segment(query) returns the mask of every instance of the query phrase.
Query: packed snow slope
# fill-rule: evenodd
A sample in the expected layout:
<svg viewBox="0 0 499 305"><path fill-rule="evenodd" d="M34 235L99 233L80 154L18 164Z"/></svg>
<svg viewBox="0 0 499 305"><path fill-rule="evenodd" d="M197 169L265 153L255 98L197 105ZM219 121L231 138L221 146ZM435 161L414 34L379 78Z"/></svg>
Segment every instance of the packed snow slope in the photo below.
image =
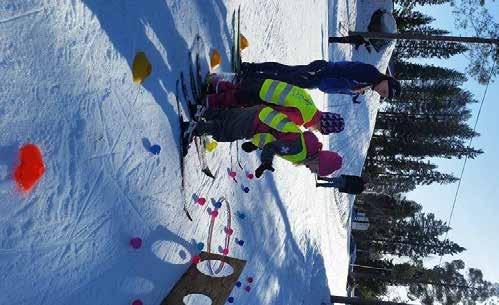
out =
<svg viewBox="0 0 499 305"><path fill-rule="evenodd" d="M328 300L330 294L344 294L348 264L349 211L353 198L329 189L316 189L314 178L306 168L295 167L282 160L275 160L275 173L251 180L245 176L259 165L257 154L238 152L244 171L236 165L236 146L222 143L208 158L216 177L214 181L200 173L195 149L186 158L186 197L182 198L178 150L179 130L175 97L175 83L180 71L188 72L187 55L198 33L203 39L206 53L216 48L223 56L221 71L230 71L231 14L241 4L241 29L251 44L242 54L244 61L277 61L290 64L303 64L319 58L338 60L358 59L385 68L390 51L374 54L352 50L351 46L327 46L327 35L344 34L345 29L365 28L373 11L388 4L383 1L326 0L294 1L155 0L151 1L87 0L2 0L0 4L0 192L0 304L130 304L132 299L140 299L146 304L159 304L187 268L199 242L207 243L211 203L224 196L231 205L233 237L245 242L242 246L231 241L228 255L248 261L241 278L254 277L250 293L236 287L231 294L237 304L319 304ZM377 107L376 96L368 96L372 101L353 106L348 98L313 92L317 105L341 112L347 120L345 133L323 140L344 156L345 166L341 173L359 173L365 156ZM25 143L34 143L41 148L46 167L45 174L30 193L23 193L13 184L12 173L16 166L18 149ZM152 64L152 74L141 86L132 83L131 64L137 51L144 51ZM216 253L223 244L228 205L224 203L216 223L211 246ZM133 235L143 238L143 247L135 251L127 244ZM148 153L148 146L158 144L162 149L159 155ZM208 203L203 206L193 203L197 196L207 197ZM189 221L182 210L184 198L193 221ZM226 175L229 169L237 171L237 183ZM241 190L241 185L251 188L248 194ZM201 304L194 297L189 304ZM247 215L243 220L236 213Z"/></svg>

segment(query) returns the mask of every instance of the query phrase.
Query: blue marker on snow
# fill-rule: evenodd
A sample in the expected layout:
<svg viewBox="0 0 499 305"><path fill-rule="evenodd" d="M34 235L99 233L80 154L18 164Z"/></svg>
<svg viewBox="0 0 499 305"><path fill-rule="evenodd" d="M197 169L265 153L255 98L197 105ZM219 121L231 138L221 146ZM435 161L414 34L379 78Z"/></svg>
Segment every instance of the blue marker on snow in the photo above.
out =
<svg viewBox="0 0 499 305"><path fill-rule="evenodd" d="M198 242L196 246L199 251L202 251L204 247L204 243L202 242Z"/></svg>
<svg viewBox="0 0 499 305"><path fill-rule="evenodd" d="M152 154L157 155L160 153L161 149L161 147L159 145L155 144L156 145L152 145L149 149L149 150Z"/></svg>

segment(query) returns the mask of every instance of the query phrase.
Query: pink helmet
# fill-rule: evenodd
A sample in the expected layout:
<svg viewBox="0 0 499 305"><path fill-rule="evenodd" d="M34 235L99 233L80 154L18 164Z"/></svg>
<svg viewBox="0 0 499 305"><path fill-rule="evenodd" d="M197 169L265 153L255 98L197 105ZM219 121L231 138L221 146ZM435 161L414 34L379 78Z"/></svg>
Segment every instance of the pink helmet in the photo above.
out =
<svg viewBox="0 0 499 305"><path fill-rule="evenodd" d="M318 154L319 166L319 170L318 174L321 176L326 176L341 168L342 164L342 157L337 153L332 151L328 151L326 150L324 151L320 151Z"/></svg>

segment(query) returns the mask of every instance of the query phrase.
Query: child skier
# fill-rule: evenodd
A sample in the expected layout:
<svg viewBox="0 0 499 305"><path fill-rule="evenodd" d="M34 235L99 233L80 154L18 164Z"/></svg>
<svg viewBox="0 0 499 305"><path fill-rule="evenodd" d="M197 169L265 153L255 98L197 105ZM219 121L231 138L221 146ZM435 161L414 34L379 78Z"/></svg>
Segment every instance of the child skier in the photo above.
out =
<svg viewBox="0 0 499 305"><path fill-rule="evenodd" d="M342 158L335 152L322 150L322 145L314 134L308 131L302 132L298 126L288 119L284 113L277 111L270 107L261 105L245 108L233 108L229 109L219 108L208 109L204 114L205 122L199 121L193 131L194 136L210 135L219 142L231 142L243 139L251 140L242 144L242 149L248 153L261 148L261 164L255 171L255 175L258 179L265 170L274 171L272 164L274 156L277 155L297 165L305 165L311 172L326 176L341 168ZM184 143L189 142L186 135ZM184 123L184 130L188 123Z"/></svg>
<svg viewBox="0 0 499 305"><path fill-rule="evenodd" d="M362 178L358 176L346 175L341 175L338 177L318 177L318 180L327 181L326 183L321 183L317 182L315 187L329 187L338 188L340 192L344 193L353 194L359 194L363 192L365 187L365 183Z"/></svg>
<svg viewBox="0 0 499 305"><path fill-rule="evenodd" d="M262 104L266 104L278 111L285 113L291 121L300 126L314 130L319 130L322 134L339 133L344 129L344 120L339 114L319 111L315 105L312 98L307 91L299 87L291 85L281 81L277 81L269 79L245 79L238 83L234 84L231 82L221 80L215 73L209 76L208 88L208 92L217 92L207 96L206 101L207 108L223 108L246 107Z"/></svg>
<svg viewBox="0 0 499 305"><path fill-rule="evenodd" d="M254 63L243 62L241 66L241 72L243 77L256 78L266 78L283 81L300 87L310 89L317 88L326 93L348 94L353 96L353 100L355 103L359 95L370 89L377 92L381 97L391 99L399 96L401 89L400 83L392 77L379 72L374 66L365 63L353 61L328 62L323 60L316 60L307 65L302 65L290 66L274 62Z"/></svg>

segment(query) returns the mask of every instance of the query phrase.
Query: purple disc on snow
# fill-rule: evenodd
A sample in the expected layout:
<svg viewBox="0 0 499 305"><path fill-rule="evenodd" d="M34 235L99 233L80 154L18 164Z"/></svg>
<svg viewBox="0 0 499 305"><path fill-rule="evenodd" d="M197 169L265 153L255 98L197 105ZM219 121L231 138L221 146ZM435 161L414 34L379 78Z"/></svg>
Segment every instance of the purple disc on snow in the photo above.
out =
<svg viewBox="0 0 499 305"><path fill-rule="evenodd" d="M135 249L139 249L142 245L142 239L139 237L135 237L131 239L130 242L131 247Z"/></svg>
<svg viewBox="0 0 499 305"><path fill-rule="evenodd" d="M218 201L213 204L215 208L219 209L220 207L221 209L222 203L219 201Z"/></svg>
<svg viewBox="0 0 499 305"><path fill-rule="evenodd" d="M233 297L229 297L228 300L229 303L233 303L234 302L234 298Z"/></svg>
<svg viewBox="0 0 499 305"><path fill-rule="evenodd" d="M242 283L239 281L237 281L236 284L237 287L241 287Z"/></svg>
<svg viewBox="0 0 499 305"><path fill-rule="evenodd" d="M238 245L243 246L244 245L244 241L242 240L238 240L237 243Z"/></svg>
<svg viewBox="0 0 499 305"><path fill-rule="evenodd" d="M161 149L161 147L160 146L156 144L157 145L152 145L149 149L149 150L152 154L157 155L160 153Z"/></svg>
<svg viewBox="0 0 499 305"><path fill-rule="evenodd" d="M250 190L249 187L242 187L242 188L245 193L249 193Z"/></svg>

